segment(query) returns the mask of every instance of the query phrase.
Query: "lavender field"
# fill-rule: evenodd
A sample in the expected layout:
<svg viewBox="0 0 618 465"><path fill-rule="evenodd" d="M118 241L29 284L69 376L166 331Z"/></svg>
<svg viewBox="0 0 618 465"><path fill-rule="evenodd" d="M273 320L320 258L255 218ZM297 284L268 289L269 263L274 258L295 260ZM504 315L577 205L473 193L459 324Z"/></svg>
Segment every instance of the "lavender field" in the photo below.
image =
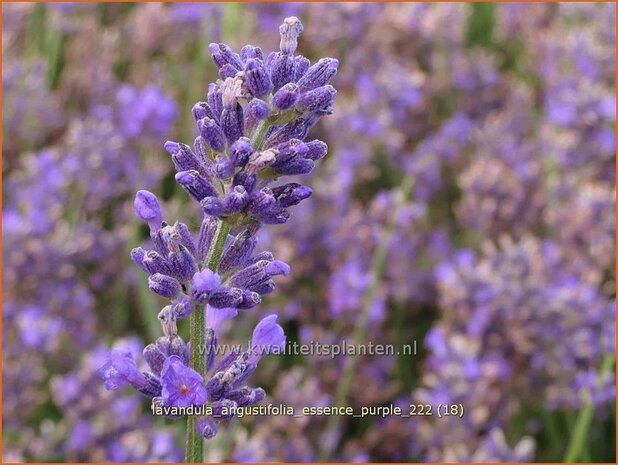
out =
<svg viewBox="0 0 618 465"><path fill-rule="evenodd" d="M2 462L615 462L616 414L615 200L616 188L616 8L614 3L394 3L2 3L2 177L3 181L2 414Z"/></svg>

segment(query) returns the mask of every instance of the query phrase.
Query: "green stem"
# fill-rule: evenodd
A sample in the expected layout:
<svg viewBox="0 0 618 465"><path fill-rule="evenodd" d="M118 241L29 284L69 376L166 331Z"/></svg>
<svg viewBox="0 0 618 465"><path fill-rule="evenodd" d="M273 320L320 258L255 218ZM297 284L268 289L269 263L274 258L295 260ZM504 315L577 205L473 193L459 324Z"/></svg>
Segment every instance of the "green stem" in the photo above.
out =
<svg viewBox="0 0 618 465"><path fill-rule="evenodd" d="M361 306L361 314L356 324L352 343L356 346L361 345L365 337L369 319L371 305L374 299L377 286L384 272L390 243L394 232L398 215L400 210L410 193L413 181L412 177L405 177L399 189L400 196L395 207L392 212L387 225L372 259L371 272L371 281L364 294ZM335 396L334 407L343 407L348 396L357 362L356 357L352 356L347 358L345 367ZM330 416L326 428L326 439L318 455L318 461L324 461L334 452L336 445L329 439L337 432L342 416L334 415Z"/></svg>
<svg viewBox="0 0 618 465"><path fill-rule="evenodd" d="M252 145L255 150L260 150L264 140L266 134L271 125L270 120L262 120L258 125L254 132L252 139Z"/></svg>
<svg viewBox="0 0 618 465"><path fill-rule="evenodd" d="M190 367L197 372L203 375L205 370L205 362L202 346L203 348L205 337L205 328L206 308L196 308L190 318ZM188 463L203 463L204 441L201 435L199 435L196 429L196 424L197 418L194 416L188 416L187 421L187 429L185 461ZM229 223L219 222L218 228L210 248L207 259L207 267L213 271L215 271L219 263L230 228Z"/></svg>
<svg viewBox="0 0 618 465"><path fill-rule="evenodd" d="M572 463L578 461L582 455L587 437L587 434L593 419L594 413L594 407L589 397L587 395L583 402L583 405L578 415L564 460L565 463ZM607 356L603 361L600 369L599 376L601 380L611 372L615 359L611 356Z"/></svg>

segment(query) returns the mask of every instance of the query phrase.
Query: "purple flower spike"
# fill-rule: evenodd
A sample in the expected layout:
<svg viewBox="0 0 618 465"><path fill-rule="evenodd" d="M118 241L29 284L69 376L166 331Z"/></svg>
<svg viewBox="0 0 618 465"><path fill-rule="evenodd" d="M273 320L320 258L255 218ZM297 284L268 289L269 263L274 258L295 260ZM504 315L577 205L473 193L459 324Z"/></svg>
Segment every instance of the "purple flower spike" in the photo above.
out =
<svg viewBox="0 0 618 465"><path fill-rule="evenodd" d="M147 381L143 374L139 371L131 354L128 350L115 349L109 354L107 362L98 370L99 375L104 381L106 390L116 390L128 385L138 390L143 388L147 385Z"/></svg>
<svg viewBox="0 0 618 465"><path fill-rule="evenodd" d="M295 55L302 26L298 18L290 17L280 27L280 51L270 53L266 59L258 47L247 45L238 54L225 44L210 44L209 49L221 79L208 85L207 100L193 105L192 114L198 134L191 147L183 143L168 141L164 145L174 164L176 181L203 209L199 234L193 232L183 223L166 224L157 198L149 191L138 191L135 201L135 212L150 225L152 250L132 249L131 258L148 276L149 289L170 301L159 314L163 335L144 348L143 356L151 371L141 373L128 352L114 351L99 372L109 390L129 385L150 398L153 406L186 407L211 401L214 416L196 419L196 431L207 440L217 434L217 424L213 418L226 419L234 416L234 408L254 405L264 399L265 391L245 385L262 356L282 349L286 339L275 314L263 319L255 328L249 350L245 353L239 350L217 359L222 323L237 316L238 312L259 305L262 297L275 291L275 276L290 274L290 267L266 251L254 254L259 229L265 224L283 224L291 217L287 209L312 195L310 187L295 183L274 184L281 176L303 174L312 170L315 162L326 155L327 145L317 140L304 143L309 130L322 116L331 112L336 91L328 82L337 73L338 61L330 58L322 59L312 66L307 58ZM192 329L198 318L205 316L205 322L192 331L192 340L185 343L178 334L177 320L191 316ZM190 366L201 366L199 373Z"/></svg>
<svg viewBox="0 0 618 465"><path fill-rule="evenodd" d="M138 217L149 224L151 231L156 231L160 229L163 222L163 216L161 208L157 198L153 193L145 190L141 190L137 192L134 203L135 211Z"/></svg>
<svg viewBox="0 0 618 465"><path fill-rule="evenodd" d="M278 316L273 314L266 317L260 321L253 331L249 361L250 364L255 364L265 355L280 350L284 348L286 338L283 329L276 322Z"/></svg>
<svg viewBox="0 0 618 465"><path fill-rule="evenodd" d="M165 362L161 372L162 391L161 395L165 401L166 405L172 407L188 407L192 405L201 406L207 401L207 394L203 384L204 382L202 376L190 368L184 365L181 359L177 356L170 356Z"/></svg>

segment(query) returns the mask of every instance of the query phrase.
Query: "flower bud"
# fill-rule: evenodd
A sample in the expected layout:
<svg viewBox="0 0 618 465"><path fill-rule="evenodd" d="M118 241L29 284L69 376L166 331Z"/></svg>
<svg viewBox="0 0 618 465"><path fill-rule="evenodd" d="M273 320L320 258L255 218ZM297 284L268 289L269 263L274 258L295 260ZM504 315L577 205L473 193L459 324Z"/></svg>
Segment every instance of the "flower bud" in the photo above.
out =
<svg viewBox="0 0 618 465"><path fill-rule="evenodd" d="M212 59L216 66L220 69L225 65L228 64L238 70L242 70L242 62L240 56L232 51L230 47L225 44L221 44L211 43L208 48L211 54Z"/></svg>
<svg viewBox="0 0 618 465"><path fill-rule="evenodd" d="M230 160L234 166L240 167L244 167L249 159L250 156L253 152L253 148L249 139L245 137L241 137L232 144L230 148Z"/></svg>
<svg viewBox="0 0 618 465"><path fill-rule="evenodd" d="M200 119L197 124L199 132L204 140L211 149L216 152L222 152L225 148L225 135L220 126L215 123L215 121L209 118Z"/></svg>
<svg viewBox="0 0 618 465"><path fill-rule="evenodd" d="M248 201L248 194L243 186L235 186L227 195L223 202L227 214L231 214L240 212L246 205Z"/></svg>
<svg viewBox="0 0 618 465"><path fill-rule="evenodd" d="M281 52L287 55L293 55L296 50L298 37L302 33L303 29L302 24L298 18L293 16L291 17L287 17L279 28L281 38L280 43L280 48Z"/></svg>
<svg viewBox="0 0 618 465"><path fill-rule="evenodd" d="M139 218L149 224L151 231L156 231L160 229L163 222L163 214L160 205L156 196L150 192L145 190L141 190L137 192L134 203L135 212Z"/></svg>
<svg viewBox="0 0 618 465"><path fill-rule="evenodd" d="M262 100L257 98L253 98L249 103L246 110L245 115L250 117L257 121L264 120L268 118L269 114L269 109L267 104Z"/></svg>
<svg viewBox="0 0 618 465"><path fill-rule="evenodd" d="M299 97L299 93L298 86L293 83L286 84L277 91L273 97L272 104L273 102L274 107L281 111L287 110L295 104Z"/></svg>
<svg viewBox="0 0 618 465"><path fill-rule="evenodd" d="M240 53L240 57L242 61L246 63L249 59L253 58L258 59L263 61L263 53L260 47L258 47L251 45L246 45L242 47Z"/></svg>
<svg viewBox="0 0 618 465"><path fill-rule="evenodd" d="M316 161L325 157L327 153L327 148L328 150L327 144L319 140L314 140L306 143L308 150L307 155L306 153L305 158Z"/></svg>
<svg viewBox="0 0 618 465"><path fill-rule="evenodd" d="M215 422L210 419L205 417L202 417L197 420L196 425L196 430L200 436L201 436L205 439L211 439L215 437L217 433L217 427Z"/></svg>
<svg viewBox="0 0 618 465"><path fill-rule="evenodd" d="M213 307L218 308L232 307L235 308L243 301L243 294L242 289L226 287L221 287L209 293L208 298L208 304Z"/></svg>
<svg viewBox="0 0 618 465"><path fill-rule="evenodd" d="M295 105L295 109L301 113L320 112L324 114L332 113L332 105L337 93L333 86L327 85L304 93L299 98Z"/></svg>
<svg viewBox="0 0 618 465"><path fill-rule="evenodd" d="M149 289L157 294L162 296L168 298L172 299L179 294L181 290L181 286L179 282L175 279L169 276L158 273L149 277L148 281Z"/></svg>
<svg viewBox="0 0 618 465"><path fill-rule="evenodd" d="M143 353L144 358L154 375L160 376L161 370L165 361L166 357L154 344L149 344L144 348Z"/></svg>
<svg viewBox="0 0 618 465"><path fill-rule="evenodd" d="M269 75L264 65L261 60L251 58L247 60L245 65L244 78L246 86L251 94L256 97L262 97L270 93L273 89L273 85Z"/></svg>
<svg viewBox="0 0 618 465"><path fill-rule="evenodd" d="M178 172L175 176L176 181L194 198L199 201L208 196L216 196L217 192L210 182L201 176L198 171L192 170L184 171Z"/></svg>
<svg viewBox="0 0 618 465"><path fill-rule="evenodd" d="M339 61L331 58L325 58L321 59L307 70L305 74L299 79L298 84L301 93L326 85L337 72Z"/></svg>
<svg viewBox="0 0 618 465"><path fill-rule="evenodd" d="M250 256L254 249L257 242L256 238L254 236L255 230L252 228L247 228L237 235L231 245L224 250L218 268L218 273L226 273L234 268L243 264Z"/></svg>
<svg viewBox="0 0 618 465"><path fill-rule="evenodd" d="M204 102L197 102L193 107L192 112L194 119L196 123L200 120L207 117L214 120L215 118L214 114L208 103Z"/></svg>
<svg viewBox="0 0 618 465"><path fill-rule="evenodd" d="M312 191L309 187L295 183L289 183L285 185L273 188L273 194L280 206L286 208L298 204L303 200L311 196Z"/></svg>

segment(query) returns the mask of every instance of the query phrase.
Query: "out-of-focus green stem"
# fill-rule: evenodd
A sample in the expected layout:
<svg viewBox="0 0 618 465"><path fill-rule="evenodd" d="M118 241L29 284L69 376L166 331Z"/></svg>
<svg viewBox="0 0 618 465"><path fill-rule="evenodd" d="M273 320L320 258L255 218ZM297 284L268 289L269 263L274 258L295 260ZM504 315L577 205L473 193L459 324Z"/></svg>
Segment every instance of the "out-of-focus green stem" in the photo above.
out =
<svg viewBox="0 0 618 465"><path fill-rule="evenodd" d="M234 2L232 3L228 3L224 11L222 30L222 37L224 41L229 41L229 40L237 38L238 36L239 19L242 18L242 12L243 4L239 2Z"/></svg>
<svg viewBox="0 0 618 465"><path fill-rule="evenodd" d="M569 446L563 460L566 463L571 463L579 461L584 451L587 434L594 416L594 407L590 398L586 397L583 402L583 405L579 413L569 442ZM603 379L606 375L610 373L614 364L615 358L611 356L607 356L602 363L599 374L599 379Z"/></svg>
<svg viewBox="0 0 618 465"><path fill-rule="evenodd" d="M197 307L191 315L190 320L190 367L203 376L205 368L205 362L202 350L205 338L205 316L206 309L202 307ZM198 433L196 429L196 421L198 419L194 416L187 417L187 428L185 461L188 463L202 463L204 451L204 439ZM220 222L209 251L207 259L207 265L210 270L215 271L219 263L230 228L229 224Z"/></svg>
<svg viewBox="0 0 618 465"><path fill-rule="evenodd" d="M387 225L373 256L371 268L371 280L363 296L360 316L356 324L352 343L356 346L361 345L366 335L366 331L369 319L371 305L374 299L377 286L384 272L389 247L393 235L400 210L410 194L414 178L407 176L399 187L399 198L392 212ZM356 357L348 357L335 397L334 406L341 407L345 404L356 367ZM336 445L332 440L332 435L336 433L341 421L341 416L333 414L329 419L325 429L325 440L318 456L318 461L324 461L334 452Z"/></svg>

